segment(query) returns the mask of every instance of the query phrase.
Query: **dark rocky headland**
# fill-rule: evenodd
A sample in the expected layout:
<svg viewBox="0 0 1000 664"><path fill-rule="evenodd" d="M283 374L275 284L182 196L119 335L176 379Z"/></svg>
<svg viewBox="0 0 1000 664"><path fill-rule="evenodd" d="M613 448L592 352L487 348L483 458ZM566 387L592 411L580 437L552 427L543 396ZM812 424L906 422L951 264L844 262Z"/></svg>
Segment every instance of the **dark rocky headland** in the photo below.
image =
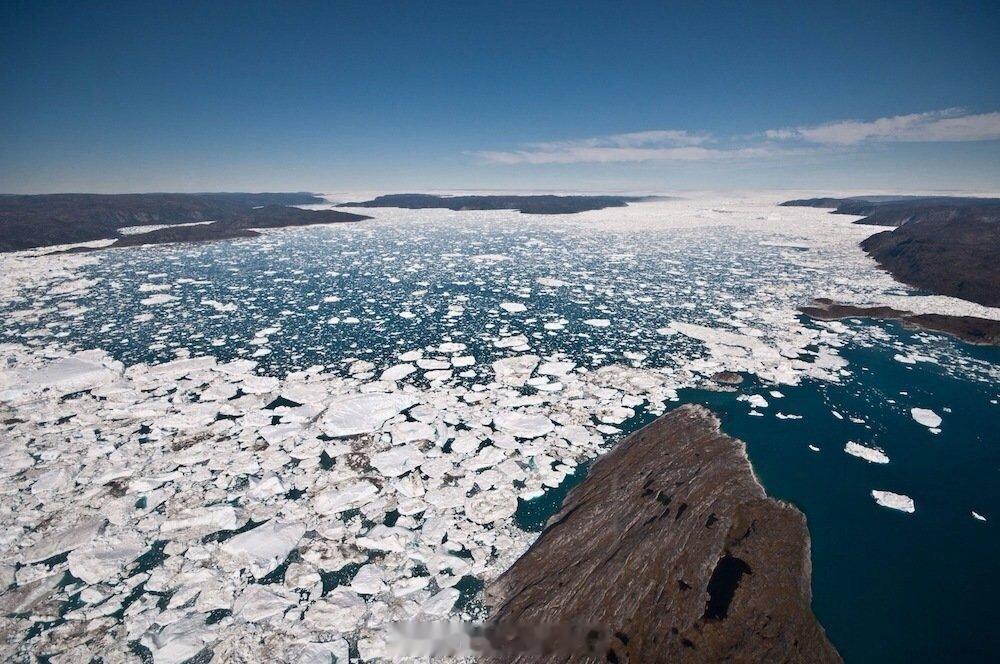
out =
<svg viewBox="0 0 1000 664"><path fill-rule="evenodd" d="M527 214L569 214L615 207L623 207L632 202L655 200L661 197L611 196L542 195L488 195L444 196L408 193L384 195L368 201L342 203L340 207L393 207L411 209L421 209L436 208L458 211L469 210L515 210Z"/></svg>
<svg viewBox="0 0 1000 664"><path fill-rule="evenodd" d="M626 438L594 464L585 480L574 488L530 549L486 590L493 614L486 632L495 661L514 662L601 661L616 662L837 662L841 660L811 610L810 540L805 518L795 507L768 497L753 473L742 442L720 432L718 419L705 408L687 405L674 410Z"/></svg>
<svg viewBox="0 0 1000 664"><path fill-rule="evenodd" d="M820 320L835 320L847 318L867 318L899 321L905 327L945 333L970 343L984 345L1000 345L1000 321L968 316L957 316L938 314L918 314L885 306L876 306L868 307L837 303L827 298L817 298L811 305L800 307L800 311L809 317Z"/></svg>
<svg viewBox="0 0 1000 664"><path fill-rule="evenodd" d="M846 199L821 198L790 201L781 204L829 208L839 214L866 215L855 223L894 226L894 230L877 233L864 240L860 246L899 281L940 294L956 297L988 306L1000 306L1000 198L914 197L888 199L881 197L858 197Z"/></svg>
<svg viewBox="0 0 1000 664"><path fill-rule="evenodd" d="M222 193L184 194L154 193L109 195L97 194L0 195L0 251L10 251L106 239L116 239L114 246L131 246L167 242L201 241L258 235L250 228L269 228L361 220L369 217L331 210L311 211L287 206L325 203L324 199L308 193ZM186 224L206 221L215 223L170 228L134 235L120 235L118 228L141 225Z"/></svg>

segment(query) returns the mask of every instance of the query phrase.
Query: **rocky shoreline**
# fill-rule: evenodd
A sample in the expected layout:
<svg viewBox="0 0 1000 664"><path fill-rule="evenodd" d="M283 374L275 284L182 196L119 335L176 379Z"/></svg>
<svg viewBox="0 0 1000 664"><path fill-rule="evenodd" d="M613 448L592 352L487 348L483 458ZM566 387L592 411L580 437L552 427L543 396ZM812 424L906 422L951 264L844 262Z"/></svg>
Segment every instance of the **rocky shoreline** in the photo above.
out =
<svg viewBox="0 0 1000 664"><path fill-rule="evenodd" d="M827 321L848 318L867 318L899 321L906 327L944 333L973 344L984 345L1000 345L1000 321L969 316L958 316L938 314L918 314L885 306L861 306L838 303L827 298L816 298L811 305L800 307L800 311L811 318Z"/></svg>
<svg viewBox="0 0 1000 664"><path fill-rule="evenodd" d="M858 197L845 199L823 198L786 201L780 205L834 208L832 213L859 215L865 217L853 223L895 227L894 230L874 234L861 242L860 246L898 281L939 294L955 297L991 307L1000 306L1000 199L949 197Z"/></svg>
<svg viewBox="0 0 1000 664"><path fill-rule="evenodd" d="M508 662L568 661L587 658L612 662L712 662L735 658L741 661L836 662L841 660L811 610L810 542L805 518L795 507L768 497L754 475L742 443L720 432L718 419L707 409L689 405L675 409L622 441L594 464L586 479L570 492L563 505L528 551L487 589L487 600L494 606L488 634L496 659Z"/></svg>

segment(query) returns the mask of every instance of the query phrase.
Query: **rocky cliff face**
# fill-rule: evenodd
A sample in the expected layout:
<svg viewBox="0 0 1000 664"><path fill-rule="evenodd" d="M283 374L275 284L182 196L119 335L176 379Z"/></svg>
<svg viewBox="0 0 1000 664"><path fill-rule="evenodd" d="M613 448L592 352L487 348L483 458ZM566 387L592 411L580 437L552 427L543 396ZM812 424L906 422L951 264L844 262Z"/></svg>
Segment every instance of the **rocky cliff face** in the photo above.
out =
<svg viewBox="0 0 1000 664"><path fill-rule="evenodd" d="M810 609L810 542L804 516L793 506L768 498L755 478L742 443L720 432L717 418L704 408L684 405L632 435L595 463L585 481L571 491L562 507L529 550L486 591L493 610L488 636L497 661L715 662L724 660L782 662L836 662L841 660Z"/></svg>
<svg viewBox="0 0 1000 664"><path fill-rule="evenodd" d="M988 306L1000 306L1000 199L957 197L861 197L846 199L819 198L788 201L780 205L832 208L835 214L851 214L865 217L853 223L895 227L895 230L875 234L862 242L860 246L899 281L940 294L961 298Z"/></svg>
<svg viewBox="0 0 1000 664"><path fill-rule="evenodd" d="M924 211L894 230L875 234L862 242L861 247L874 258L899 281L942 294L969 300L987 306L1000 306L1000 207L983 207Z"/></svg>

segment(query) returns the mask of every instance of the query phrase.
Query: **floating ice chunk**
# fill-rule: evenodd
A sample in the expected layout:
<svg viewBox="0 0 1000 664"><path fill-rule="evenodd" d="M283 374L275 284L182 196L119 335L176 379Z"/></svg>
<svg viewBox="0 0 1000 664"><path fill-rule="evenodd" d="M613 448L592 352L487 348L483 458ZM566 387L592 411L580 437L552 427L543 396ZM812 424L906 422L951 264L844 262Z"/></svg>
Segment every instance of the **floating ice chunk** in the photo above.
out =
<svg viewBox="0 0 1000 664"><path fill-rule="evenodd" d="M494 346L498 348L519 348L528 344L528 338L524 335L514 335L502 338L494 342Z"/></svg>
<svg viewBox="0 0 1000 664"><path fill-rule="evenodd" d="M635 415L635 410L615 404L601 409L596 415L599 421L610 424L620 424L624 422Z"/></svg>
<svg viewBox="0 0 1000 664"><path fill-rule="evenodd" d="M416 371L416 367L414 365L407 363L394 365L382 372L380 379L384 381L397 381L402 379Z"/></svg>
<svg viewBox="0 0 1000 664"><path fill-rule="evenodd" d="M522 500L526 501L530 501L536 499L545 495L545 491L542 487L537 489L531 489L525 490L520 493L518 497Z"/></svg>
<svg viewBox="0 0 1000 664"><path fill-rule="evenodd" d="M235 529L238 525L235 509L229 505L221 505L202 508L194 508L181 515L165 521L160 525L160 531L165 533L186 530L211 532Z"/></svg>
<svg viewBox="0 0 1000 664"><path fill-rule="evenodd" d="M504 302L499 305L503 310L509 313L520 313L526 311L526 307L523 303L511 302Z"/></svg>
<svg viewBox="0 0 1000 664"><path fill-rule="evenodd" d="M543 286L557 288L569 285L569 283L555 278L541 277L536 279L537 283Z"/></svg>
<svg viewBox="0 0 1000 664"><path fill-rule="evenodd" d="M204 649L213 639L213 628L205 623L206 615L194 615L169 624L157 632L148 632L141 637L140 643L150 651L154 664L180 664L192 658Z"/></svg>
<svg viewBox="0 0 1000 664"><path fill-rule="evenodd" d="M334 514L368 503L377 493L377 488L368 481L360 481L339 490L328 490L318 495L314 501L314 508L317 513L325 515Z"/></svg>
<svg viewBox="0 0 1000 664"><path fill-rule="evenodd" d="M126 565L142 555L144 549L142 540L137 535L127 535L112 542L93 541L86 546L73 550L68 557L69 569L74 576L89 584L112 580L121 572Z"/></svg>
<svg viewBox="0 0 1000 664"><path fill-rule="evenodd" d="M942 419L933 410L920 408L911 408L911 417L917 422L931 429L938 428L942 422Z"/></svg>
<svg viewBox="0 0 1000 664"><path fill-rule="evenodd" d="M168 362L148 367L148 374L152 376L168 378L180 378L188 374L207 369L215 368L217 362L215 358L211 356L200 356L189 358L183 358Z"/></svg>
<svg viewBox="0 0 1000 664"><path fill-rule="evenodd" d="M463 507L465 499L466 490L461 487L442 487L432 490L428 490L424 497L425 501L440 510L445 510Z"/></svg>
<svg viewBox="0 0 1000 664"><path fill-rule="evenodd" d="M808 447L811 451L815 452L819 452L820 450L820 448L814 445L810 444L809 443Z"/></svg>
<svg viewBox="0 0 1000 664"><path fill-rule="evenodd" d="M418 401L410 396L397 393L368 393L341 397L330 404L323 417L322 426L325 434L335 438L369 433L379 428L388 419L413 406Z"/></svg>
<svg viewBox="0 0 1000 664"><path fill-rule="evenodd" d="M972 511L971 514L973 518L979 521L984 521L988 520L984 516L980 514L975 511Z"/></svg>
<svg viewBox="0 0 1000 664"><path fill-rule="evenodd" d="M391 425L388 429L392 439L393 444L400 445L414 441L433 440L436 438L436 431L433 426L424 422L402 422Z"/></svg>
<svg viewBox="0 0 1000 664"><path fill-rule="evenodd" d="M739 395L737 398L738 401L744 401L750 404L754 408L764 408L768 407L768 401L761 395L755 394L753 395Z"/></svg>
<svg viewBox="0 0 1000 664"><path fill-rule="evenodd" d="M222 550L250 571L255 578L262 578L278 567L296 546L305 532L305 525L300 523L287 523L271 520L257 527L234 536L223 543Z"/></svg>
<svg viewBox="0 0 1000 664"><path fill-rule="evenodd" d="M872 490L871 494L877 503L881 506L909 513L913 513L915 509L914 501L909 497L904 495L886 491L878 490Z"/></svg>
<svg viewBox="0 0 1000 664"><path fill-rule="evenodd" d="M532 414L516 411L510 411L496 414L493 419L494 426L499 430L519 438L534 438L546 435L554 430L554 425L549 418L541 414Z"/></svg>
<svg viewBox="0 0 1000 664"><path fill-rule="evenodd" d="M458 368L466 367L475 365L476 361L474 356L468 355L470 356L457 356L452 358L451 363L453 367Z"/></svg>
<svg viewBox="0 0 1000 664"><path fill-rule="evenodd" d="M304 644L298 652L294 660L298 664L316 664L345 663L349 661L350 645L345 639L338 639L333 641L321 642L311 642Z"/></svg>
<svg viewBox="0 0 1000 664"><path fill-rule="evenodd" d="M328 594L310 606L304 617L304 626L308 629L315 631L345 632L356 628L367 611L366 603L357 593L349 589L341 587L333 590Z"/></svg>
<svg viewBox="0 0 1000 664"><path fill-rule="evenodd" d="M20 387L28 390L49 389L64 394L92 389L113 381L120 377L121 373L112 368L113 364L103 352L88 351L54 361L39 369L25 374L15 387Z"/></svg>
<svg viewBox="0 0 1000 664"><path fill-rule="evenodd" d="M260 499L265 499L286 493L286 489L277 475L270 475L259 480L251 479L251 486L247 493L249 497ZM319 452L314 455L310 454L309 456L317 456Z"/></svg>
<svg viewBox="0 0 1000 664"><path fill-rule="evenodd" d="M295 604L297 596L293 592L275 584L268 585L250 584L234 602L233 609L233 615L250 622L261 622L284 614L286 610Z"/></svg>
<svg viewBox="0 0 1000 664"><path fill-rule="evenodd" d="M871 463L881 464L885 464L889 463L890 459L882 450L875 448L871 448L852 441L848 441L845 446L844 451L849 454L863 459Z"/></svg>
<svg viewBox="0 0 1000 664"><path fill-rule="evenodd" d="M155 306L165 304L177 300L177 297L163 293L158 293L146 298L140 300L140 304L148 306Z"/></svg>
<svg viewBox="0 0 1000 664"><path fill-rule="evenodd" d="M460 591L454 588L445 588L425 601L421 606L421 612L430 616L444 616L449 613L460 596Z"/></svg>
<svg viewBox="0 0 1000 664"><path fill-rule="evenodd" d="M450 369L446 370L433 370L425 372L424 377L429 381L444 381L450 379L453 373Z"/></svg>
<svg viewBox="0 0 1000 664"><path fill-rule="evenodd" d="M423 576L414 576L416 577L405 578L394 583L392 587L393 596L398 597L405 597L425 588L429 583L431 577Z"/></svg>
<svg viewBox="0 0 1000 664"><path fill-rule="evenodd" d="M77 548L93 539L97 534L104 523L103 519L88 518L82 520L75 525L62 531L46 533L37 543L23 550L20 555L21 561L26 564L36 563Z"/></svg>
<svg viewBox="0 0 1000 664"><path fill-rule="evenodd" d="M486 491L482 491L466 499L464 504L466 516L475 523L482 524L496 523L512 517L516 511L518 506L516 494L507 489L492 489Z"/></svg>
<svg viewBox="0 0 1000 664"><path fill-rule="evenodd" d="M377 524L367 534L356 539L357 546L364 548L388 552L404 552L411 536L410 532L404 528L387 526L383 524Z"/></svg>
<svg viewBox="0 0 1000 664"><path fill-rule="evenodd" d="M575 362L565 361L560 362L548 362L541 364L538 368L538 373L543 375L556 376L560 377L566 375L576 367Z"/></svg>
<svg viewBox="0 0 1000 664"><path fill-rule="evenodd" d="M369 564L361 567L353 578L350 588L357 593L361 595L375 595L387 589L384 576L384 572L377 566L373 564Z"/></svg>
<svg viewBox="0 0 1000 664"><path fill-rule="evenodd" d="M234 303L224 303L210 299L201 299L201 304L212 308L216 311L222 313L237 311L237 305Z"/></svg>
<svg viewBox="0 0 1000 664"><path fill-rule="evenodd" d="M492 365L497 381L508 385L519 386L523 385L527 380L538 364L540 358L535 355L522 355L498 360L492 363Z"/></svg>
<svg viewBox="0 0 1000 664"><path fill-rule="evenodd" d="M376 454L371 457L371 465L386 477L398 477L418 467L424 459L423 455L418 449L404 444L403 446L394 447L387 451Z"/></svg>
<svg viewBox="0 0 1000 664"><path fill-rule="evenodd" d="M366 374L373 371L375 367L374 363L364 360L356 360L349 365L348 373L353 376L360 374Z"/></svg>
<svg viewBox="0 0 1000 664"><path fill-rule="evenodd" d="M610 326L611 322L609 319L587 319L582 322L586 325L599 328L605 328Z"/></svg>

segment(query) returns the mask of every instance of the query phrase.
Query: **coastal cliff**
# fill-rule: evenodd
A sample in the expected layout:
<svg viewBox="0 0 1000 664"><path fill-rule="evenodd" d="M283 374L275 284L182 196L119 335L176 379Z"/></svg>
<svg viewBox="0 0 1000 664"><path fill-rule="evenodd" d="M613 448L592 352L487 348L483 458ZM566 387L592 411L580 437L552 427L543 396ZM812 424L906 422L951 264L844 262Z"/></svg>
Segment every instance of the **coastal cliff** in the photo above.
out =
<svg viewBox="0 0 1000 664"><path fill-rule="evenodd" d="M631 435L595 463L587 478L573 490L530 549L487 589L487 601L493 608L487 635L496 661L541 662L596 660L614 662L715 662L723 660L785 662L837 662L841 660L811 610L810 542L805 518L795 507L768 497L752 472L743 443L720 432L718 419L703 407L687 405L676 409Z"/></svg>
<svg viewBox="0 0 1000 664"><path fill-rule="evenodd" d="M859 245L898 281L939 294L960 298L987 306L1000 306L1000 199L989 198L935 197L859 197L844 199L821 198L786 201L780 205L834 208L833 213L859 215L865 217L853 223L896 227L892 230L874 234Z"/></svg>

